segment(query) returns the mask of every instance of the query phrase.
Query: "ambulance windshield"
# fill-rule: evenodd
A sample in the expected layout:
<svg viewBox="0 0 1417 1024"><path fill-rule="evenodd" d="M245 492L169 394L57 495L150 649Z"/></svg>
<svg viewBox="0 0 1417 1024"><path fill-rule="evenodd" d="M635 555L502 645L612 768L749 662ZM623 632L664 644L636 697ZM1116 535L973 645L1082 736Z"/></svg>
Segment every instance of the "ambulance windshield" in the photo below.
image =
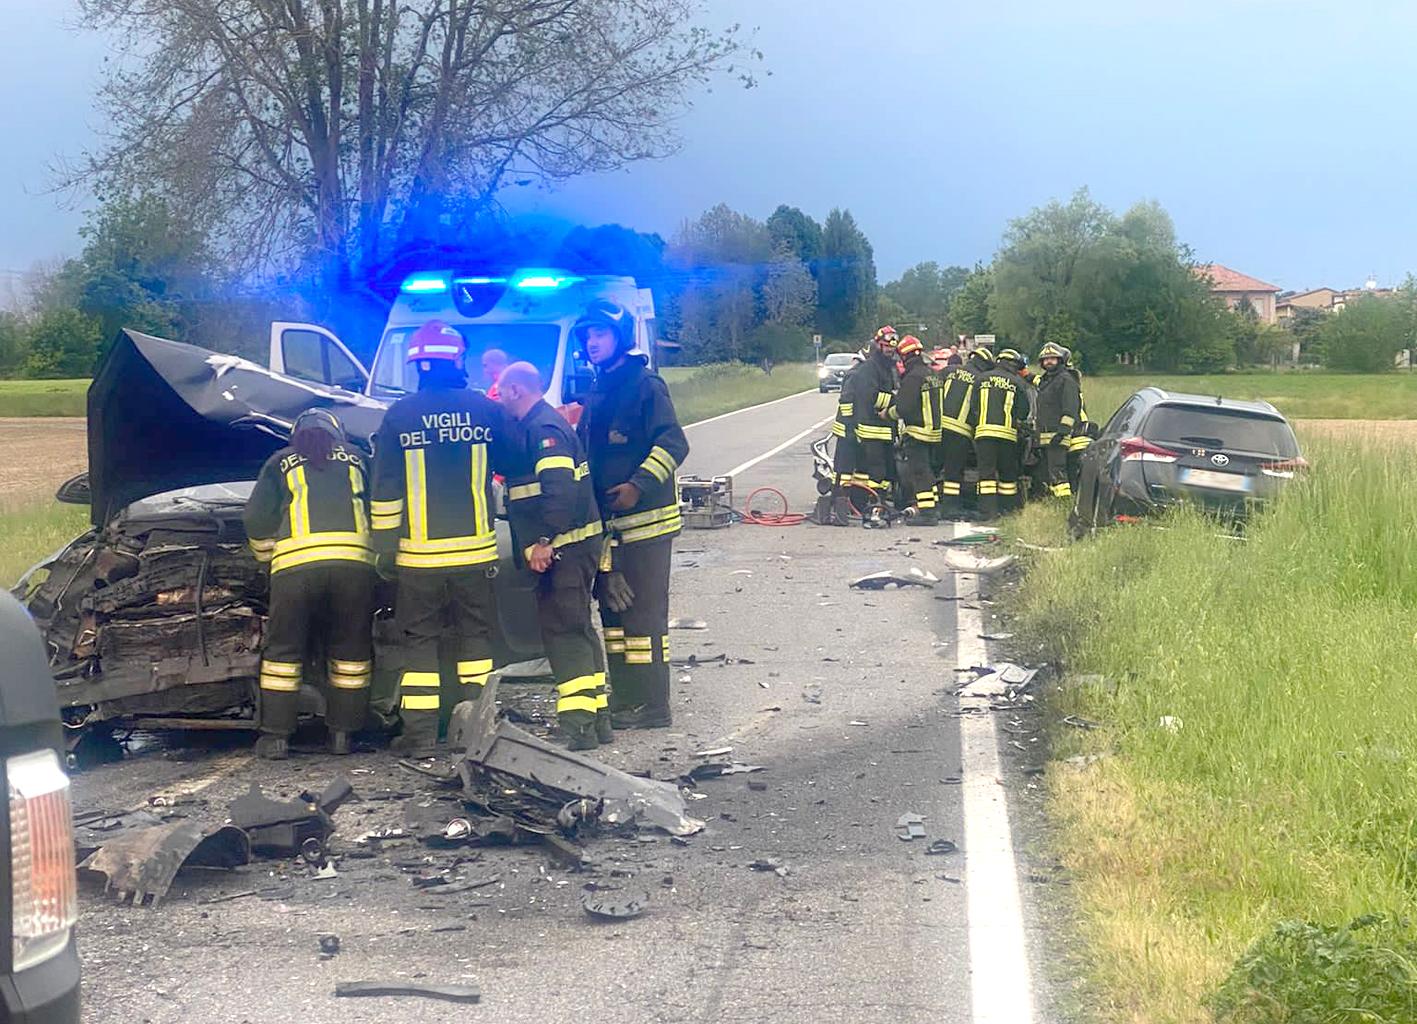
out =
<svg viewBox="0 0 1417 1024"><path fill-rule="evenodd" d="M486 391L494 382L496 372L513 362L527 361L539 368L544 384L549 384L558 354L562 326L555 323L514 323L510 324L455 324L467 344L466 365L470 387ZM389 329L377 354L373 371L372 389L375 396L392 397L417 391L417 369L406 362L408 338L416 328L411 326Z"/></svg>

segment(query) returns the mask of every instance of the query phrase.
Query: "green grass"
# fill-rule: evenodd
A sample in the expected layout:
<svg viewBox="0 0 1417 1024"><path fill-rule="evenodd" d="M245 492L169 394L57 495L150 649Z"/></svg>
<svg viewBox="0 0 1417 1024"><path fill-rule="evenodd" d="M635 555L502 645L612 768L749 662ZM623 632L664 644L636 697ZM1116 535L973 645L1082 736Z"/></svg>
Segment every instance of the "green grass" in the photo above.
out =
<svg viewBox="0 0 1417 1024"><path fill-rule="evenodd" d="M668 384L680 421L687 424L812 388L817 385L816 367L812 364L779 364L769 376L759 368L750 365L725 363L691 367L671 367L660 371Z"/></svg>
<svg viewBox="0 0 1417 1024"><path fill-rule="evenodd" d="M89 512L87 507L62 504L48 500L31 506L0 510L0 535L5 541L0 547L0 585L8 589L33 565L64 546L87 529Z"/></svg>
<svg viewBox="0 0 1417 1024"><path fill-rule="evenodd" d="M1058 726L1056 755L1101 754L1086 767L1060 763L1048 775L1061 856L1074 874L1097 1019L1104 1022L1271 1024L1329 1021L1380 1024L1417 1020L1417 988L1407 952L1417 910L1417 576L1410 526L1417 517L1417 466L1400 450L1328 441L1311 447L1316 468L1237 541L1197 514L1176 514L1156 526L1117 528L1058 552L1027 552L1029 575L1016 600L1023 633L1069 672L1055 710L1102 723L1095 731ZM1059 543L1063 529L1061 509L1031 509L1017 520L1018 531L1033 543ZM1399 921L1363 931L1353 953L1332 953L1347 924L1367 914L1393 914ZM1334 970L1334 986L1314 985L1305 962ZM1360 1004L1348 989L1387 985Z"/></svg>
<svg viewBox="0 0 1417 1024"><path fill-rule="evenodd" d="M66 379L62 380L0 380L0 417L80 417L86 415L86 394L90 381L86 379Z"/></svg>
<svg viewBox="0 0 1417 1024"><path fill-rule="evenodd" d="M1108 376L1088 375L1083 384L1089 417L1103 423L1135 390L1152 384L1180 392L1222 396L1226 398L1269 401L1290 419L1417 419L1417 373L1397 372L1387 374L1363 375L1297 371L1293 372L1263 372L1192 376L1145 375Z"/></svg>

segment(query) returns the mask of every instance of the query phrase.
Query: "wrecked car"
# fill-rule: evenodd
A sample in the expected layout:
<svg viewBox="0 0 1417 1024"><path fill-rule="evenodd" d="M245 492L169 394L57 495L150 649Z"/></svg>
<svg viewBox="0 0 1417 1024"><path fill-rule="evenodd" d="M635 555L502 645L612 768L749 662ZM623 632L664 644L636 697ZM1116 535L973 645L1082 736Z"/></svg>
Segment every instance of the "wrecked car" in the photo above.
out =
<svg viewBox="0 0 1417 1024"><path fill-rule="evenodd" d="M387 405L377 399L280 375L243 359L124 330L112 346L88 392L89 472L60 487L59 500L89 504L92 528L26 574L15 589L42 631L66 724L72 737L85 727L252 728L269 579L248 548L240 515L260 466L285 443L293 420L308 407L327 407L339 415L352 442L368 452ZM496 580L499 614L494 644L499 664L539 657L530 574L513 568L505 523L498 525L503 564ZM398 639L392 627L393 586L384 585L373 625L377 655L376 708L382 679L389 694L399 665ZM301 700L303 713L322 713L322 658L312 651Z"/></svg>

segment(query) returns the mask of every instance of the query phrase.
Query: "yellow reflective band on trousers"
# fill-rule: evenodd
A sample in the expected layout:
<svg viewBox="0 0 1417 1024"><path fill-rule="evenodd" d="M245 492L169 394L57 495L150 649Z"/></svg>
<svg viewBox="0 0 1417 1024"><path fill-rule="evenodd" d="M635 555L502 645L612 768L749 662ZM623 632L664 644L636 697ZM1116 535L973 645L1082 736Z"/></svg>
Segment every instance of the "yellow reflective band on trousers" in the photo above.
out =
<svg viewBox="0 0 1417 1024"><path fill-rule="evenodd" d="M1018 486L1016 482L999 482L997 485L997 494L1003 496L1014 496L1018 494Z"/></svg>
<svg viewBox="0 0 1417 1024"><path fill-rule="evenodd" d="M983 495L997 495L1000 491L1000 484L995 480L989 480L987 479L978 481L978 494Z"/></svg>
<svg viewBox="0 0 1417 1024"><path fill-rule="evenodd" d="M596 692L599 684L595 675L591 674L574 678L556 685L558 697L556 708L558 714L570 711L580 711L594 714L598 708Z"/></svg>
<svg viewBox="0 0 1417 1024"><path fill-rule="evenodd" d="M846 438L846 431L845 424L838 420L833 422L831 428L831 432L835 437Z"/></svg>
<svg viewBox="0 0 1417 1024"><path fill-rule="evenodd" d="M940 485L940 494L947 496L959 496L961 493L961 483L952 481L943 481Z"/></svg>
<svg viewBox="0 0 1417 1024"><path fill-rule="evenodd" d="M260 667L259 689L277 692L297 692L300 687L303 670L302 664L273 661L262 659Z"/></svg>
<svg viewBox="0 0 1417 1024"><path fill-rule="evenodd" d="M627 636L624 641L626 649L625 658L627 664L653 664L653 638L648 636Z"/></svg>
<svg viewBox="0 0 1417 1024"><path fill-rule="evenodd" d="M1071 484L1065 481L1051 486L1051 491L1053 496L1066 498L1072 496Z"/></svg>
<svg viewBox="0 0 1417 1024"><path fill-rule="evenodd" d="M327 665L329 682L333 688L349 690L362 689L370 685L372 673L372 662L367 661L359 662L331 659Z"/></svg>
<svg viewBox="0 0 1417 1024"><path fill-rule="evenodd" d="M1068 438L1067 447L1069 452L1082 451L1086 450L1091 444L1093 439L1085 435L1079 435Z"/></svg>
<svg viewBox="0 0 1417 1024"><path fill-rule="evenodd" d="M934 508L936 504L936 496L934 490L917 492L916 497L917 506L922 509L929 508Z"/></svg>
<svg viewBox="0 0 1417 1024"><path fill-rule="evenodd" d="M594 674L596 682L596 697L597 711L601 711L608 710L609 706L608 694L606 684L606 673L602 671Z"/></svg>
<svg viewBox="0 0 1417 1024"><path fill-rule="evenodd" d="M605 647L607 654L623 654L626 649L623 627L606 627L604 631Z"/></svg>
<svg viewBox="0 0 1417 1024"><path fill-rule="evenodd" d="M439 673L435 672L406 670L402 674L400 681L401 699L401 708L405 710L421 711L438 710L440 706L439 695L440 680Z"/></svg>
<svg viewBox="0 0 1417 1024"><path fill-rule="evenodd" d="M464 685L485 685L494 665L491 659L477 659L479 660L459 661L456 666L456 670L460 683Z"/></svg>

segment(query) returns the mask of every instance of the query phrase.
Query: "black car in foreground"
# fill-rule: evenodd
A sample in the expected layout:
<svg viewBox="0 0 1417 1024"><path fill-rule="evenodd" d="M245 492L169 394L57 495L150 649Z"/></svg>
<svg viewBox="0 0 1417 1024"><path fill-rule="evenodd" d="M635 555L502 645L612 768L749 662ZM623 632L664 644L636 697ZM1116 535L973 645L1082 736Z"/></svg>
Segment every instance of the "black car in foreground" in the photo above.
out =
<svg viewBox="0 0 1417 1024"><path fill-rule="evenodd" d="M0 769L8 790L8 806L4 821L4 879L0 881L0 919L5 935L0 951L0 1020L17 1024L76 1024L79 1020L79 965L72 931L77 915L77 883L69 782L62 760L62 740L58 706L43 644L34 624L16 599L0 592L0 661L5 667L0 677Z"/></svg>
<svg viewBox="0 0 1417 1024"><path fill-rule="evenodd" d="M1132 521L1169 505L1188 501L1225 516L1239 519L1255 506L1275 497L1284 485L1307 467L1290 424L1270 403L1183 394L1148 386L1136 392L1119 408L1083 456L1074 507L1069 520L1070 531L1076 539L1110 523Z"/></svg>

